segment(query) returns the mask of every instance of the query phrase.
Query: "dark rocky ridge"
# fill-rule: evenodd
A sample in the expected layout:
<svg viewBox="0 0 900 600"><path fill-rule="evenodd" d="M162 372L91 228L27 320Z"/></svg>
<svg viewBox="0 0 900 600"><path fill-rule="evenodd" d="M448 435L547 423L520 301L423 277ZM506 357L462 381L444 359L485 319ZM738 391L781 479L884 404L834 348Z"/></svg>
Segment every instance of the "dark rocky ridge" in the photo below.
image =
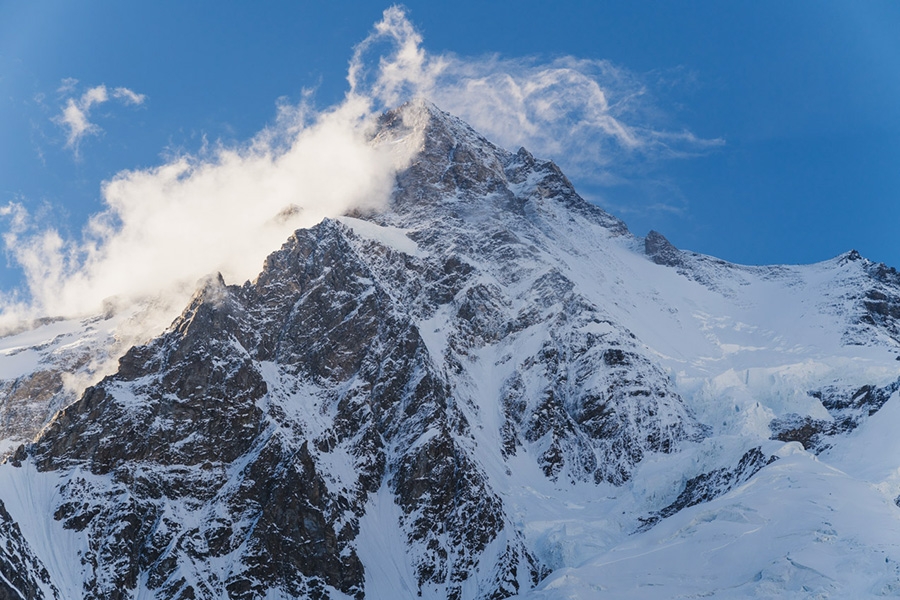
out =
<svg viewBox="0 0 900 600"><path fill-rule="evenodd" d="M327 596L325 585L362 598L364 573L352 546L367 495L377 491L385 477L405 515L410 544L423 546L418 569L421 584L445 583L452 598L480 553L506 526L499 500L488 489L481 474L457 440L468 427L441 377L435 373L414 325L398 311L348 242L349 230L331 220L307 232L299 232L282 250L269 257L260 279L239 289L211 279L168 333L149 345L132 349L121 361L119 371L62 412L29 452L40 469L57 469L82 465L96 475L112 475L114 491L99 496L85 484L69 489L57 515L71 528L85 531L101 545L96 553L83 558L96 575L88 596L121 597L136 586L138 573L148 572L152 583L172 597L260 597L271 586L291 595ZM322 401L335 409L334 425L323 438L311 439L284 415L259 369L261 361L277 364L279 372L322 389ZM187 560L200 561L239 551L243 568L200 589L177 577L177 566ZM353 457L352 469L359 476L347 489L330 489L310 447L326 455L338 449ZM172 503L186 501L201 511L223 515L202 530L187 530L169 515ZM521 544L511 535L506 568L522 568L531 582L535 568ZM437 536L450 536L449 550L433 543ZM123 520L129 525L113 533L110 528ZM343 383L346 392L329 391Z"/></svg>

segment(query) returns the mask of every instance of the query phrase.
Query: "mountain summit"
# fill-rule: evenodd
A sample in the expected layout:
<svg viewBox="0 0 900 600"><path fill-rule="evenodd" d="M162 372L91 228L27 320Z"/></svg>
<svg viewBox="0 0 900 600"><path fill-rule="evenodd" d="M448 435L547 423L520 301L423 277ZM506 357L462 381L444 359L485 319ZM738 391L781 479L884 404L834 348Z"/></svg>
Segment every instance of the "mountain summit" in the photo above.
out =
<svg viewBox="0 0 900 600"><path fill-rule="evenodd" d="M399 174L389 206L300 229L267 258L257 279L238 286L210 277L164 334L123 354L116 371L75 398L66 396L63 373L87 369L90 357L67 350L83 338L90 353L111 352L100 318L80 324L54 322L1 341L7 366L1 410L8 456L0 471L0 598L442 598L465 599L603 597L866 597L900 591L900 461L892 431L900 415L900 274L852 253L810 266L747 267L677 249L657 232L636 238L621 221L582 199L556 164L498 148L457 119L426 103L411 103L382 116L372 144L416 144L416 159ZM12 440L33 439L11 451Z"/></svg>

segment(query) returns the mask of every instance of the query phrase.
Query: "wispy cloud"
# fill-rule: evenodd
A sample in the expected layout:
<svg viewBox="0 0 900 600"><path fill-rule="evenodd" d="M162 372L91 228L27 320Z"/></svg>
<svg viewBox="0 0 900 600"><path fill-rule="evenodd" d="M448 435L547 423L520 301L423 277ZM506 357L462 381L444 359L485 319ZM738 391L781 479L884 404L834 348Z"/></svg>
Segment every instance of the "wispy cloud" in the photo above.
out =
<svg viewBox="0 0 900 600"><path fill-rule="evenodd" d="M673 131L657 125L646 82L639 76L608 61L567 56L544 60L538 57L507 58L496 55L472 58L449 54L431 54L424 49L422 37L409 21L403 8L390 7L370 35L356 47L347 78L354 93L370 97L384 109L416 96L424 96L470 123L474 128L501 145L513 150L525 145L533 154L558 161L571 174L600 184L610 176L609 170L620 163L692 156L723 144L722 139L702 139L687 131ZM374 56L387 45L391 53Z"/></svg>
<svg viewBox="0 0 900 600"><path fill-rule="evenodd" d="M113 90L113 96L114 98L123 100L126 104L135 105L140 105L145 101L146 97L144 94L139 94L127 88L122 87L118 87Z"/></svg>
<svg viewBox="0 0 900 600"><path fill-rule="evenodd" d="M69 77L70 78L64 78L60 83L59 89L57 87L57 92L61 94L68 94L74 91L76 87L79 82L78 79Z"/></svg>
<svg viewBox="0 0 900 600"><path fill-rule="evenodd" d="M77 157L79 150L79 144L85 136L98 134L101 130L99 126L90 121L90 114L94 107L109 101L110 97L129 105L140 105L146 100L145 95L137 93L125 87L115 87L111 95L106 86L102 84L88 89L79 96L66 98L65 103L60 113L52 118L53 122L65 129L67 136L66 147L71 149ZM63 80L57 91L63 94L71 94L77 88L78 80L73 78L68 78Z"/></svg>

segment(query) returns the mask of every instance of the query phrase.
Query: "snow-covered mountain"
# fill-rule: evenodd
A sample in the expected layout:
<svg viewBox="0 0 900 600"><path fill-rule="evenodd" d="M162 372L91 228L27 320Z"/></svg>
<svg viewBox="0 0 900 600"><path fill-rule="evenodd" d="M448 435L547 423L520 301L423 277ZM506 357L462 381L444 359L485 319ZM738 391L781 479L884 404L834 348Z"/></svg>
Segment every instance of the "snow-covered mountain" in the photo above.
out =
<svg viewBox="0 0 900 600"><path fill-rule="evenodd" d="M0 598L488 598L861 597L900 594L900 436L900 274L853 252L810 266L746 267L679 250L656 232L637 238L621 221L581 199L556 165L496 147L461 122L426 103L412 103L383 116L373 144L416 144L416 160L399 174L391 202L384 210L352 214L297 232L267 259L257 280L234 286L211 276L163 335L127 350L114 336L122 317L49 322L0 340L0 430L8 459L0 468ZM113 373L103 366L122 355ZM95 383L78 396L79 382Z"/></svg>

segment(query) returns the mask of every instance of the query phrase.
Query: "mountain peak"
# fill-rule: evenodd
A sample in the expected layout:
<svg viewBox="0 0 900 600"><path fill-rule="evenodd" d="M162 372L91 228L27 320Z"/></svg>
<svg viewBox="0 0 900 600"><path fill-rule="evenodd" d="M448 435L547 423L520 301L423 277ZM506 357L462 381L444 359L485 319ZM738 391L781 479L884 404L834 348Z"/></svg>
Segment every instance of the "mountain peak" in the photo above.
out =
<svg viewBox="0 0 900 600"><path fill-rule="evenodd" d="M461 119L445 112L429 101L421 99L409 102L385 113L379 120L378 129L373 139L375 144L404 142L415 145L415 154L411 164L398 174L398 188L394 194L390 208L396 215L415 215L417 219L430 212L435 216L461 218L478 213L482 219L488 213L502 219L506 215L523 215L537 204L556 205L579 214L619 235L629 233L623 222L583 199L560 168L551 161L536 159L524 146L514 153L491 142ZM401 219L397 224L405 226L409 222Z"/></svg>
<svg viewBox="0 0 900 600"><path fill-rule="evenodd" d="M401 105L384 113L378 120L378 132L375 136L385 135L396 138L397 134L405 135L411 130L418 130L426 132L426 141L431 140L451 139L456 143L468 142L498 148L461 119L442 110L432 102L423 98L408 101Z"/></svg>
<svg viewBox="0 0 900 600"><path fill-rule="evenodd" d="M410 101L384 114L379 121L379 130L375 137L376 142L405 140L416 145L413 163L407 171L419 171L430 184L436 185L444 192L451 192L458 188L464 189L481 188L480 184L493 180L503 179L504 165L510 161L511 153L493 144L461 120L441 110L432 103L424 100Z"/></svg>

